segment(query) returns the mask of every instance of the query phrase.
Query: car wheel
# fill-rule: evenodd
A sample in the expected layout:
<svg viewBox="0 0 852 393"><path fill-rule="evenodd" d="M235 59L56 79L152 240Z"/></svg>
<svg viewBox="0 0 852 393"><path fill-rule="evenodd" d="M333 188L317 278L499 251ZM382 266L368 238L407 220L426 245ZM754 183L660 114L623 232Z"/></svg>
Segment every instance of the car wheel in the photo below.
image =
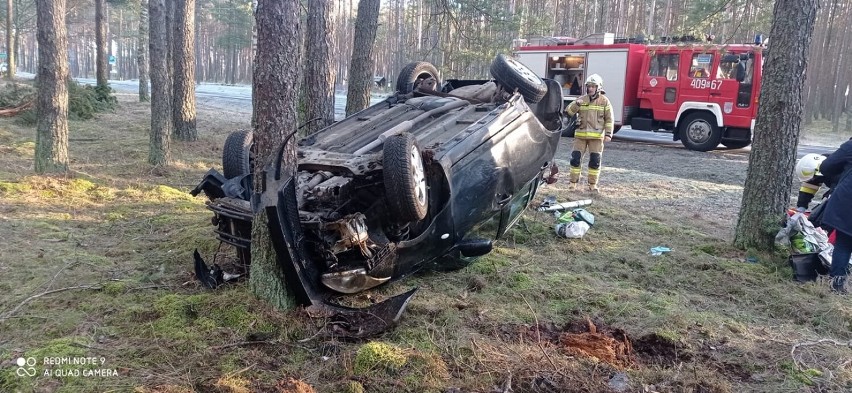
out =
<svg viewBox="0 0 852 393"><path fill-rule="evenodd" d="M686 116L679 126L679 131L682 143L687 149L704 152L715 149L719 145L722 135L722 131L716 124L716 120L714 116L708 112L695 112Z"/></svg>
<svg viewBox="0 0 852 393"><path fill-rule="evenodd" d="M577 126L578 115L576 114L569 118L567 116L563 126L561 133L561 137L574 137Z"/></svg>
<svg viewBox="0 0 852 393"><path fill-rule="evenodd" d="M425 170L420 150L413 135L406 132L388 137L385 141L383 149L383 177L390 216L400 222L417 221L422 220L426 216L428 208L428 200Z"/></svg>
<svg viewBox="0 0 852 393"><path fill-rule="evenodd" d="M539 103L547 92L547 88L543 80L525 66L519 62L500 53L491 64L490 71L492 77L506 89L512 91L517 89L528 103Z"/></svg>
<svg viewBox="0 0 852 393"><path fill-rule="evenodd" d="M407 94L413 92L419 85L423 81L429 78L434 78L435 82L434 90L437 90L440 83L438 71L431 63L425 62L412 62L405 66L399 73L396 84L396 91L401 94Z"/></svg>
<svg viewBox="0 0 852 393"><path fill-rule="evenodd" d="M253 161L252 152L253 136L253 132L249 130L239 130L231 133L227 138L224 145L223 154L223 169L225 178L229 179L251 173Z"/></svg>
<svg viewBox="0 0 852 393"><path fill-rule="evenodd" d="M752 143L751 142L750 140L722 140L722 144L726 147L730 149L740 149L748 146Z"/></svg>

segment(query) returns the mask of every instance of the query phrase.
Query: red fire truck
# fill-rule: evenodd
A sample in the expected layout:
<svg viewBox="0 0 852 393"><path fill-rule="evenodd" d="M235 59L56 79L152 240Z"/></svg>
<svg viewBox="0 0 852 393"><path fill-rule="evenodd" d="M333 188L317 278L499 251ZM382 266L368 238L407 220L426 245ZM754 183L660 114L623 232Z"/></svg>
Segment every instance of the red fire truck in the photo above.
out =
<svg viewBox="0 0 852 393"><path fill-rule="evenodd" d="M761 77L762 48L758 39L755 44L716 45L704 42L683 42L660 44L632 43L627 40L617 40L609 33L593 35L582 39L544 38L529 41L517 39L515 53L518 60L542 78L554 79L562 85L565 105L583 94L585 79L592 74L599 74L604 80L603 88L613 107L615 131L626 125L636 130L673 132L673 140L680 140L687 149L702 151L714 150L720 143L729 148L741 148L749 145L756 116ZM562 135L573 136L573 129L567 126Z"/></svg>

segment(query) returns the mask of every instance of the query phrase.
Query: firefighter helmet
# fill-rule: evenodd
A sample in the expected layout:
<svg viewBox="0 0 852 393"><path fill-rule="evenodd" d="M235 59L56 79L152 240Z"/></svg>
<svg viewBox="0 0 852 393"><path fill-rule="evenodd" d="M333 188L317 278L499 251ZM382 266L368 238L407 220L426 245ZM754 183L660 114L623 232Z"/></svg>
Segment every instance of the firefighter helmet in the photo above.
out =
<svg viewBox="0 0 852 393"><path fill-rule="evenodd" d="M603 82L601 77L597 74L591 74L587 79L585 83L587 85L595 85L599 88L601 88Z"/></svg>
<svg viewBox="0 0 852 393"><path fill-rule="evenodd" d="M819 166L826 157L820 154L811 153L806 155L799 159L795 167L795 172L800 181L806 181L819 174Z"/></svg>

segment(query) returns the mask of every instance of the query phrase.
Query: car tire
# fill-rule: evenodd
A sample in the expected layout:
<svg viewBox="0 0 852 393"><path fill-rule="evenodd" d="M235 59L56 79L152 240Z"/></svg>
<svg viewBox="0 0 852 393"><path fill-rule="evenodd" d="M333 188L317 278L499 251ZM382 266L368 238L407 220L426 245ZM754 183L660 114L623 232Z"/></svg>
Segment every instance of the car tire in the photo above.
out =
<svg viewBox="0 0 852 393"><path fill-rule="evenodd" d="M403 132L386 138L383 148L383 176L390 217L399 222L419 221L426 217L428 209L428 200L425 168L419 147L413 135L407 132Z"/></svg>
<svg viewBox="0 0 852 393"><path fill-rule="evenodd" d="M715 149L720 144L722 136L722 132L721 128L717 126L715 117L709 112L702 111L689 114L679 123L679 132L682 143L687 149L704 152Z"/></svg>
<svg viewBox="0 0 852 393"><path fill-rule="evenodd" d="M419 81L427 78L432 77L436 80L436 88L440 85L440 81L438 72L435 66L427 62L413 62L406 65L399 73L396 84L396 91L401 94L407 94L413 92Z"/></svg>
<svg viewBox="0 0 852 393"><path fill-rule="evenodd" d="M573 138L574 137L577 126L578 115L576 114L572 117L567 117L562 129L561 134L562 137L569 137Z"/></svg>
<svg viewBox="0 0 852 393"><path fill-rule="evenodd" d="M250 130L238 130L229 134L225 142L223 150L223 170L225 178L229 179L251 173L252 169L253 159L251 151L253 142L253 132Z"/></svg>
<svg viewBox="0 0 852 393"><path fill-rule="evenodd" d="M492 63L490 69L490 73L495 80L506 89L510 91L518 90L528 103L539 103L547 92L547 88L543 80L525 66L516 60L508 57L503 54L499 54Z"/></svg>
<svg viewBox="0 0 852 393"><path fill-rule="evenodd" d="M722 140L721 143L726 147L729 149L740 149L748 146L751 144L751 140Z"/></svg>

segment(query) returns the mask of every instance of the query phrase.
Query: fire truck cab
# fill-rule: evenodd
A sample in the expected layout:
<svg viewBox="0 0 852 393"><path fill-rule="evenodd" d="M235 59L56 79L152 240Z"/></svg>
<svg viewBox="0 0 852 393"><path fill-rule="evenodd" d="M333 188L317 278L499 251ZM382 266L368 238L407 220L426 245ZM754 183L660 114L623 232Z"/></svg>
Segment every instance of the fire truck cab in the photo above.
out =
<svg viewBox="0 0 852 393"><path fill-rule="evenodd" d="M758 45L720 45L693 42L662 44L646 44L615 41L611 33L594 35L578 40L559 38L540 39L528 44L522 40L515 51L518 60L542 78L554 79L563 86L563 101L566 106L584 93L585 78L592 74L599 74L604 80L603 88L612 105L616 132L624 125L639 130L672 132L674 140L680 140L689 150L708 151L716 148L720 143L729 148L741 148L749 145L756 116L761 77L762 47ZM565 136L573 136L572 122L566 122Z"/></svg>

